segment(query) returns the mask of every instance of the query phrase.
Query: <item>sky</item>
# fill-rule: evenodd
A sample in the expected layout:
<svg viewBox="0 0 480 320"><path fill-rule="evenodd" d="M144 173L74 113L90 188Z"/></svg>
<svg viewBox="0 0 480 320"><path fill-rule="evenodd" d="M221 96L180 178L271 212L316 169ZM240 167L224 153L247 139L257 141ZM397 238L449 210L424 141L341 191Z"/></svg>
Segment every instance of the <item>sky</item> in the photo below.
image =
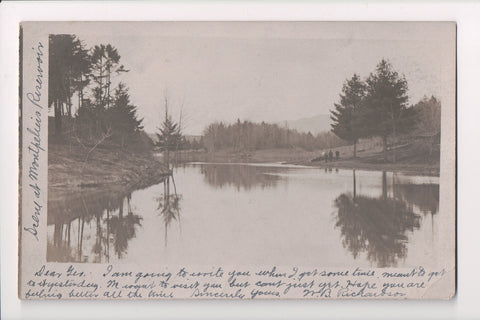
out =
<svg viewBox="0 0 480 320"><path fill-rule="evenodd" d="M182 127L185 134L200 135L207 125L215 121L233 122L238 119L259 122L279 122L298 119L328 113L338 99L344 81L356 73L364 79L371 73L382 58L388 59L396 71L405 75L409 86L409 103L414 104L424 96L434 95L441 99L447 85L454 83L454 79L446 79L444 70L446 65L454 63L455 25L451 23L389 23L268 22L132 22L100 23L70 22L45 24L50 33L71 33L76 35L89 47L99 44L110 44L117 48L121 58L121 62L130 71L117 77L114 82L123 81L129 88L132 102L138 107L138 114L143 120L145 131L153 134L160 125L164 113L165 97L167 97L169 111L176 121L182 113Z"/></svg>

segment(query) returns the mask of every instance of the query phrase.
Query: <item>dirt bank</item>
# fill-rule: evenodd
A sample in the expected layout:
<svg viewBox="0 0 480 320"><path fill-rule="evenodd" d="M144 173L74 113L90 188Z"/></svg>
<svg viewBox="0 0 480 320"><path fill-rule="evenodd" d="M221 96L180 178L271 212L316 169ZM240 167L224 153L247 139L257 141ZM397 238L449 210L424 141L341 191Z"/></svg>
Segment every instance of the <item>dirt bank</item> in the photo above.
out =
<svg viewBox="0 0 480 320"><path fill-rule="evenodd" d="M280 162L290 164L304 165L325 168L335 168L388 171L422 175L439 176L440 167L439 164L439 155L427 157L420 151L413 149L410 145L396 149L396 163L390 162L385 163L381 144L375 144L370 141L368 141L358 145L357 158L353 158L353 146L345 146L331 149L333 153L339 151L340 159L335 161L311 161L321 156L323 152L329 152L330 149L312 151L308 151L298 148L293 148L271 149L240 152L236 152L229 150L221 150L214 153L207 153L204 151L189 151L183 152L178 158L183 162L192 162L196 161L209 162L234 162L267 163Z"/></svg>
<svg viewBox="0 0 480 320"><path fill-rule="evenodd" d="M398 172L409 174L413 174L435 176L439 176L440 172L439 154L435 154L431 155L415 149L412 145L406 145L395 150L396 156L396 161L392 162L392 151L389 152L389 161L385 163L383 154L382 147L378 145L372 145L365 147L364 144L357 154L357 158L353 158L352 147L349 146L331 149L333 154L338 150L340 154L340 159L326 162L324 160L314 161L307 159L288 162L289 163L319 167L370 170L374 170ZM323 151L328 152L330 150L322 150L316 153L321 156Z"/></svg>
<svg viewBox="0 0 480 320"><path fill-rule="evenodd" d="M439 166L434 164L422 164L400 163L375 163L363 162L358 159L348 159L329 162L319 162L303 161L291 162L294 164L318 167L323 168L355 169L364 170L386 171L395 172L400 172L408 174L435 176L439 176Z"/></svg>
<svg viewBox="0 0 480 320"><path fill-rule="evenodd" d="M76 145L50 144L48 156L48 175L49 191L71 190L77 188L101 188L112 187L125 189L139 187L137 188L145 187L160 181L169 173L163 164L150 154L135 154L118 149L99 147L89 154L87 161L86 159L89 149Z"/></svg>

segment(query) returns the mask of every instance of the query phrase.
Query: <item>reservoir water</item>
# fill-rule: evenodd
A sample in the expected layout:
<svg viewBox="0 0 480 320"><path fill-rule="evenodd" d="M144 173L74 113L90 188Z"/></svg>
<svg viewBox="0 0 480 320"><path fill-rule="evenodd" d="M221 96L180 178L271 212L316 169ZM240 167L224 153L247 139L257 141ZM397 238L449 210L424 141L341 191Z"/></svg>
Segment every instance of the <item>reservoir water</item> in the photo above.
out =
<svg viewBox="0 0 480 320"><path fill-rule="evenodd" d="M435 264L443 249L438 244L438 231L442 218L439 213L439 177L413 176L389 172L342 170L270 164L232 164L192 163L174 168L173 176L145 189L120 192L109 190L76 192L48 202L48 233L47 262L142 263L165 265L267 265L340 267L345 266L394 267L426 266Z"/></svg>

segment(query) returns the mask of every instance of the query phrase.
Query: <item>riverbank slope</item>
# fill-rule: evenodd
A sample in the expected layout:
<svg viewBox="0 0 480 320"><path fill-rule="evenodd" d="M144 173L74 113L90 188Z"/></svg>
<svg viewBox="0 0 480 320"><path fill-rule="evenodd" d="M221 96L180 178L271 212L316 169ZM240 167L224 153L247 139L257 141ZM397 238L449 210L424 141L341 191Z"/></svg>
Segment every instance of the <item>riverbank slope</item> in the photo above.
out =
<svg viewBox="0 0 480 320"><path fill-rule="evenodd" d="M204 162L243 163L281 163L292 164L325 168L335 168L400 172L408 174L413 174L435 176L439 176L440 170L440 161L439 146L431 153L421 146L411 142L405 144L395 148L395 155L396 161L392 162L393 150L389 150L389 161L384 162L383 147L381 142L374 139L369 139L360 142L357 146L357 157L353 158L353 146L344 146L336 148L309 151L299 148L286 148L253 150L241 152L236 152L232 150L219 150L214 153L208 153L204 151L182 151L180 156L175 156L182 162L193 162L197 161ZM327 153L331 150L334 156L337 150L339 153L339 160L326 161L321 159L323 152Z"/></svg>
<svg viewBox="0 0 480 320"><path fill-rule="evenodd" d="M108 187L139 188L148 186L162 180L168 173L167 168L151 154L147 153L134 153L125 151L121 149L101 146L97 147L89 154L87 160L88 149L78 145L58 144L49 144L48 163L48 180L49 190L56 189L67 189L93 187L101 188Z"/></svg>
<svg viewBox="0 0 480 320"><path fill-rule="evenodd" d="M304 159L300 161L294 161L289 163L326 168L336 168L385 171L400 172L407 174L413 174L433 176L440 176L440 155L439 146L431 152L424 148L420 145L410 142L388 151L388 161L384 160L383 147L380 143L368 142L360 144L357 150L357 157L353 158L353 146L347 146L331 149L333 154L339 151L340 155L339 159L335 161L335 155L333 160L326 161L323 159ZM324 151L328 152L331 150L319 150L319 157ZM395 153L395 161L392 160Z"/></svg>

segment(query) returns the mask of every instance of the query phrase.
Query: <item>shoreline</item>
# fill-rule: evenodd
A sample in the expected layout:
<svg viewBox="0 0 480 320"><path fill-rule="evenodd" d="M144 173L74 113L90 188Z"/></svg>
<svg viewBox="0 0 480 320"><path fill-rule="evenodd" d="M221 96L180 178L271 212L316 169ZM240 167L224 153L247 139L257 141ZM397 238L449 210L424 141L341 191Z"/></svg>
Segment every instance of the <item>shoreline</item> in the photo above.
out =
<svg viewBox="0 0 480 320"><path fill-rule="evenodd" d="M81 146L52 144L49 147L48 180L49 201L54 200L63 194L75 192L83 192L108 189L122 191L144 188L162 181L170 173L164 165L151 154L137 154L117 149L105 148L97 148L91 153L87 162L85 164L85 151Z"/></svg>
<svg viewBox="0 0 480 320"><path fill-rule="evenodd" d="M300 149L273 149L259 150L248 152L247 156L243 153L228 152L224 150L211 154L205 152L193 151L186 151L183 157L185 163L192 162L221 163L277 163L307 166L315 168L326 168L353 169L371 171L380 171L399 172L410 175L440 176L440 167L438 163L423 163L417 159L407 159L394 163L384 163L380 155L371 153L366 156L355 159L347 154L343 146L342 159L324 162L324 160L312 162L311 160L319 156L320 151L307 151Z"/></svg>
<svg viewBox="0 0 480 320"><path fill-rule="evenodd" d="M439 177L440 173L439 166L435 165L416 164L400 163L371 163L358 161L358 160L349 159L347 160L341 160L329 162L312 162L308 161L288 162L284 162L287 164L293 164L321 168L328 168L349 169L353 170L376 171L398 172L410 175L432 176Z"/></svg>
<svg viewBox="0 0 480 320"><path fill-rule="evenodd" d="M71 145L50 144L49 149L48 182L49 198L53 199L63 194L77 191L115 189L120 191L144 188L160 182L171 173L155 155L134 153L116 149L99 147L92 152L87 162L85 163L85 149L79 146ZM347 158L327 162L321 161L312 162L311 160L318 152L297 152L297 150L271 149L252 152L248 158L240 157L234 153L218 153L211 155L201 152L189 151L190 159L182 159L182 163L194 162L199 160L208 163L222 162L227 163L235 162L242 163L275 163L299 165L315 168L325 168L352 169L371 171L380 171L399 172L410 175L439 176L440 169L438 164L407 163L408 162L391 163L371 162L364 158ZM199 156L202 159L193 159Z"/></svg>

